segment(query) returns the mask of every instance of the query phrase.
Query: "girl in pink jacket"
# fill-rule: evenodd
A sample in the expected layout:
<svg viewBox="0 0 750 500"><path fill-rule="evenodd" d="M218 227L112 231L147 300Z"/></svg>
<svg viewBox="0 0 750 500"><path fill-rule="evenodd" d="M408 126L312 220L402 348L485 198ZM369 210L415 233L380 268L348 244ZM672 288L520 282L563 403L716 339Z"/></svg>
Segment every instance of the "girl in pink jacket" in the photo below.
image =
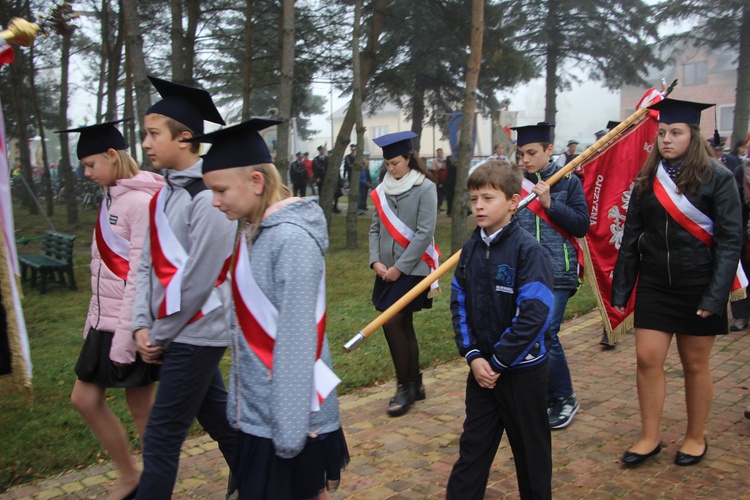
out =
<svg viewBox="0 0 750 500"><path fill-rule="evenodd" d="M159 365L143 363L137 354L130 329L138 263L149 221L149 204L152 197L164 184L163 177L141 170L127 152L127 143L115 126L116 121L64 131L81 133L77 148L77 156L85 168L85 176L102 187L106 193L94 232L91 267L92 295L83 334L85 339L76 367L77 378L71 396L72 404L85 420L104 447L120 473L119 483L110 498L134 498L140 475L133 460L122 424L106 404L106 388L125 388L127 403L142 439L154 394L154 383L158 378Z"/></svg>

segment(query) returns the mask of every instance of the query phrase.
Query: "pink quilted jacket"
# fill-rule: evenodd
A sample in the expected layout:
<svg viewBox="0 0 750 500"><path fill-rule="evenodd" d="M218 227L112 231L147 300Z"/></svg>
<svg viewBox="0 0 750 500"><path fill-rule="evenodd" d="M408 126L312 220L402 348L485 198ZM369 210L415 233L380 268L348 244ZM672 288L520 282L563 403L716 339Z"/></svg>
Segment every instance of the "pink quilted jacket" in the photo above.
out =
<svg viewBox="0 0 750 500"><path fill-rule="evenodd" d="M138 263L149 223L149 203L154 194L165 184L162 176L150 172L142 171L133 178L118 180L115 186L109 188L108 193L110 221L116 233L130 242L129 260L130 264L127 281L123 281L105 266L100 255L95 236L92 239L91 256L91 277L92 295L84 329L84 338L88 333L90 328L114 333L110 356L111 361L127 364L134 362L136 349L132 338L131 323Z"/></svg>

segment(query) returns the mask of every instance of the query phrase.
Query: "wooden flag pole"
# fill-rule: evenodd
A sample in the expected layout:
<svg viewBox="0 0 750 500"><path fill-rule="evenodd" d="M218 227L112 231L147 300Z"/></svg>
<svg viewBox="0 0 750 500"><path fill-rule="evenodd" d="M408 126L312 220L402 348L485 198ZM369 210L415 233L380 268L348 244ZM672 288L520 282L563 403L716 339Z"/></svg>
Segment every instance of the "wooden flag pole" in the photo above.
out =
<svg viewBox="0 0 750 500"><path fill-rule="evenodd" d="M457 264L462 250L459 250L448 259L429 275L422 280L408 292L350 339L343 347L346 352L351 352L368 337L431 285L435 281L441 277ZM546 182L550 187L595 153L621 132L647 113L649 103L646 103L627 118L585 150L548 179ZM531 193L522 199L517 208L516 212L526 207L536 198L536 194ZM677 84L677 79L661 93L664 97L668 96Z"/></svg>

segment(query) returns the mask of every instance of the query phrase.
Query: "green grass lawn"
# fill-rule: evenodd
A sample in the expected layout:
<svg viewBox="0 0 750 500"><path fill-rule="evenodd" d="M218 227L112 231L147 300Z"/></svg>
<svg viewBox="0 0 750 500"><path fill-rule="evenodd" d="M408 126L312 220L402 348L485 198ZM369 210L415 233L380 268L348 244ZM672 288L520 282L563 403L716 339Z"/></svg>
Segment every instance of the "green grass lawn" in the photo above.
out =
<svg viewBox="0 0 750 500"><path fill-rule="evenodd" d="M0 493L13 485L44 477L67 470L84 467L107 458L95 438L68 400L75 379L74 368L82 341L81 335L90 296L89 258L96 213L91 210L79 212L80 222L72 227L65 223L64 207L58 206L53 222L59 231L77 234L75 263L78 292L52 287L45 296L25 285L24 311L30 340L33 369L33 402L14 396L0 399L0 426L4 431L6 445L0 457ZM358 388L393 379L394 374L387 346L381 331L374 334L351 353L344 353L342 345L377 316L369 300L375 274L368 267L367 238L371 209L367 216L359 216L359 250L345 250L345 215L334 217L330 249L327 257L328 315L327 332L333 355L335 370L342 381L338 392L345 393ZM420 343L422 364L425 368L456 359L449 307L451 272L441 280L443 293L434 302L433 309L415 314L415 325ZM16 207L16 225L18 238L39 235L48 227L43 216L28 216L25 209ZM111 390L108 395L109 404L125 423L133 445L137 446L137 435L126 408L123 390ZM586 313L595 307L591 291L585 286L569 302L566 318ZM438 219L437 241L440 248L450 249L450 220L442 213ZM19 253L38 252L38 241L19 247ZM221 365L226 374L229 366L228 352ZM197 423L192 432L201 432Z"/></svg>

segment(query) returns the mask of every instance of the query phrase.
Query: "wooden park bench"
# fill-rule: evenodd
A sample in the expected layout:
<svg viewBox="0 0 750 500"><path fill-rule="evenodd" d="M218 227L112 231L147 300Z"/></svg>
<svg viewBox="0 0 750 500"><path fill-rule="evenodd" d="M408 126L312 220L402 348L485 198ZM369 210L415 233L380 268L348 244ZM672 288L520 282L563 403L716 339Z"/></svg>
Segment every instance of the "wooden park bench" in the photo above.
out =
<svg viewBox="0 0 750 500"><path fill-rule="evenodd" d="M67 286L72 290L77 290L73 267L73 245L77 236L49 230L43 235L41 246L43 253L37 254L19 254L19 259L21 266L22 281L27 280L27 271L31 268L31 286L35 287L38 273L40 280L40 294L46 294L48 282L55 282L65 286L67 277Z"/></svg>

